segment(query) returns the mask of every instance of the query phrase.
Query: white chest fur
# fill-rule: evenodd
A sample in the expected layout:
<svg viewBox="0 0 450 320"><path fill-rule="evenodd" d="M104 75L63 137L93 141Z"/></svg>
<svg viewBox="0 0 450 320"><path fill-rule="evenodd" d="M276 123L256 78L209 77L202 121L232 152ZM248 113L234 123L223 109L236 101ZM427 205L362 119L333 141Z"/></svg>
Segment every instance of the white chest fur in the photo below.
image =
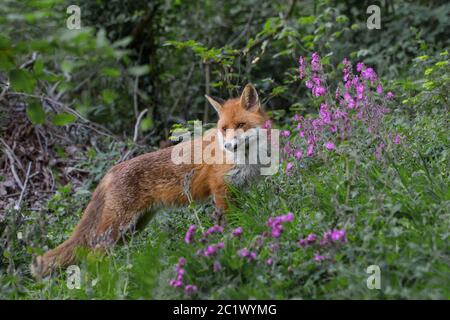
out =
<svg viewBox="0 0 450 320"><path fill-rule="evenodd" d="M243 164L241 165L235 165L235 167L228 172L227 176L227 180L233 185L237 187L240 187L245 185L249 182L255 179L260 176L260 165L254 164Z"/></svg>

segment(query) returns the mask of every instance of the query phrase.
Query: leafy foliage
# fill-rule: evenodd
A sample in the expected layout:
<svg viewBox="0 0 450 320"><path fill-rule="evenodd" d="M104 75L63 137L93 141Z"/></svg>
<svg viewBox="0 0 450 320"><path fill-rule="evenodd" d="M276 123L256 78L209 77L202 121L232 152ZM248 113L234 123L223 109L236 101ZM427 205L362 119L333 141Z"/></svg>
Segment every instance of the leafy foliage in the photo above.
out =
<svg viewBox="0 0 450 320"><path fill-rule="evenodd" d="M186 1L100 0L81 3L81 30L68 30L65 25L67 0L9 0L0 2L0 130L3 154L0 160L0 203L5 205L0 214L0 298L13 299L142 299L174 298L273 299L415 298L436 299L449 298L449 245L450 213L448 133L449 111L448 15L450 7L445 0L380 2L382 30L366 29L368 1L345 0L289 1ZM160 210L147 228L104 256L79 251L82 289L69 290L64 269L49 279L32 280L28 267L34 256L66 239L81 215L97 183L111 165L168 143L171 135L190 128L195 120L204 120L209 127L214 119L203 97L205 93L225 97L237 95L247 82L255 83L275 126L286 132L283 142L296 149L285 154L282 171L244 190L232 190L235 197L227 216L228 224L223 231L202 235L212 226L212 204L192 204L186 208ZM390 111L377 119L376 134L369 134L367 121L354 121L350 137L338 138L325 130L311 143L300 138L297 119L323 119L340 103L332 97L346 64L341 62L346 57L377 70L382 93L374 94L368 112L385 101L387 91L395 93L389 100ZM309 57L315 51L321 56L320 84L329 90L326 96L315 86L308 88L299 73L299 56ZM368 290L366 267L374 264L381 267L382 290ZM345 230L346 240L320 246L327 233ZM40 179L49 185L40 202L31 201ZM24 151L20 142L33 140L36 146ZM184 284L178 287L174 281L182 268ZM308 146L313 144L319 151L307 158ZM28 176L28 191L17 184ZM17 158L30 163L31 176ZM196 225L190 235L191 241L185 239L189 226ZM14 127L14 115L26 120ZM375 84L368 84L372 91L379 89ZM310 73L310 81L320 76ZM349 119L358 114L350 110ZM302 149L302 158L294 152Z"/></svg>

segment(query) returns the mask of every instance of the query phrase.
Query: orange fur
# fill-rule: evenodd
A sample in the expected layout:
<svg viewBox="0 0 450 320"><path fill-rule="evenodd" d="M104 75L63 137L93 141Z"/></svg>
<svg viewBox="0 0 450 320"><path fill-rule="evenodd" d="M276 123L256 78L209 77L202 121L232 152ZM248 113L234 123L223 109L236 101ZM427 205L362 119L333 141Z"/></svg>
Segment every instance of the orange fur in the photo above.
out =
<svg viewBox="0 0 450 320"><path fill-rule="evenodd" d="M32 273L36 276L43 276L47 275L57 268L66 266L73 263L75 259L74 250L78 247L84 247L101 250L111 246L121 239L124 234L134 229L138 221L148 208L161 204L167 206L171 205L180 206L188 203L188 192L193 200L202 200L212 196L218 213L223 212L226 208L227 191L225 177L233 168L234 164L174 164L171 159L173 146L142 155L116 165L109 170L97 187L81 219L69 239L54 249L37 258L32 265ZM221 104L211 98L207 97L219 113L218 129L214 129L202 138L202 148L206 147L210 143L214 143L212 152L226 152L219 146L216 134L225 127L244 131L250 128L260 127L266 119L265 115L260 106L256 91L251 85L247 85L242 94L241 98L231 99ZM187 176L190 180L187 185L189 190L186 189ZM189 144L195 142L189 141L182 144ZM213 138L211 142L204 137Z"/></svg>

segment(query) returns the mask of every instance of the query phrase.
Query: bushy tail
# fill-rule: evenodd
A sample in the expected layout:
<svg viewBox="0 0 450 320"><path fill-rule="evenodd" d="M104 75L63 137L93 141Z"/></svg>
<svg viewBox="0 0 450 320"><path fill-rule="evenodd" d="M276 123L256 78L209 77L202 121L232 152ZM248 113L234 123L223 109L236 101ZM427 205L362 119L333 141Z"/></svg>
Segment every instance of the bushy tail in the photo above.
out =
<svg viewBox="0 0 450 320"><path fill-rule="evenodd" d="M75 253L75 249L79 247L89 247L93 243L90 240L94 235L101 217L104 205L104 193L101 184L94 193L91 201L85 211L82 218L76 227L70 238L54 249L47 252L41 256L38 256L33 262L30 267L30 271L34 277L45 277L58 268L65 267L74 263L76 258Z"/></svg>

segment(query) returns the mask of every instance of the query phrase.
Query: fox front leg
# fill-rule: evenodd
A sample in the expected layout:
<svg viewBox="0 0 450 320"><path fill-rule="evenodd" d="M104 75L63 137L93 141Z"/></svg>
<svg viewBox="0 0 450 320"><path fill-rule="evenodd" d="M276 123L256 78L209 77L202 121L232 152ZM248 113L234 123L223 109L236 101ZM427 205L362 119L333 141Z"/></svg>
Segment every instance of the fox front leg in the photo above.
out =
<svg viewBox="0 0 450 320"><path fill-rule="evenodd" d="M225 188L220 188L213 193L214 203L215 207L214 216L213 216L216 223L217 224L222 226L226 224L225 213L226 208L227 210L226 196L226 192Z"/></svg>

